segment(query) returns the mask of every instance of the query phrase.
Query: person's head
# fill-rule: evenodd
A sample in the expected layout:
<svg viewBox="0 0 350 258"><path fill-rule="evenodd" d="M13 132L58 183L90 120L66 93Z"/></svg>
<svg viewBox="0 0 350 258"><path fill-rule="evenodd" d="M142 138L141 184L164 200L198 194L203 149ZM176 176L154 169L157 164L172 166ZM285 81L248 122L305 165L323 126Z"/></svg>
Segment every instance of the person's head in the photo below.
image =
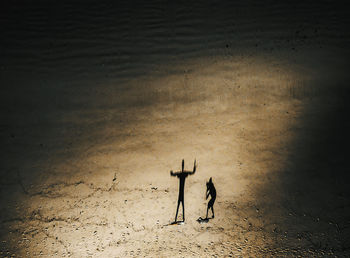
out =
<svg viewBox="0 0 350 258"><path fill-rule="evenodd" d="M184 158L182 161L182 171L184 171Z"/></svg>
<svg viewBox="0 0 350 258"><path fill-rule="evenodd" d="M212 179L211 177L207 183L206 184L208 190L212 184Z"/></svg>

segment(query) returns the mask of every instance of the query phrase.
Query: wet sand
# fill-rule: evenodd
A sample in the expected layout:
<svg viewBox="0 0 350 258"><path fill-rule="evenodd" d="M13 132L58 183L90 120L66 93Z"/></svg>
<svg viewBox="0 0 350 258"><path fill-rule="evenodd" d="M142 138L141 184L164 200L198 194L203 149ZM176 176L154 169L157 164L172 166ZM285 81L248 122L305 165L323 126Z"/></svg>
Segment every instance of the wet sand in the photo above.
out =
<svg viewBox="0 0 350 258"><path fill-rule="evenodd" d="M141 4L83 6L66 2L51 5L47 4L3 3L1 14L3 41L0 65L2 92L1 97L1 203L0 256L44 257L126 257L289 256L348 256L350 242L347 148L349 141L348 102L349 90L348 10L342 6L323 2L316 4L281 3L272 5L255 2L170 5L154 1ZM170 170L179 170L184 157L186 170L192 169L194 158L198 163L196 174L186 179L185 194L186 222L182 225L168 225L175 217L178 193L178 180L170 176ZM196 220L206 212L205 183L212 176L217 192L215 217L206 224L199 224Z"/></svg>

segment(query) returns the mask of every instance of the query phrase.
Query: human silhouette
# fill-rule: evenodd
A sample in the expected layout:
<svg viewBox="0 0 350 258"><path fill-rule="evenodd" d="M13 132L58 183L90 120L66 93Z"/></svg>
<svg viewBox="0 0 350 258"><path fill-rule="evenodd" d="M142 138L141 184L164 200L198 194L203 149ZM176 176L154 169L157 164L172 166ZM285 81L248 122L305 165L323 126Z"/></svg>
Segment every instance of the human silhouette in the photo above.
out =
<svg viewBox="0 0 350 258"><path fill-rule="evenodd" d="M171 170L170 172L171 176L175 176L179 178L179 192L177 208L175 219L175 224L177 221L177 219L180 202L182 203L183 215L183 222L185 221L185 217L184 200L184 192L185 180L188 175L191 175L195 173L196 169L196 161L195 159L194 164L193 171L185 171L184 168L184 160L182 160L182 170L178 172L174 172Z"/></svg>
<svg viewBox="0 0 350 258"><path fill-rule="evenodd" d="M206 198L207 200L210 194L211 198L208 203L206 216L206 220L208 217L208 212L211 207L212 213L212 218L214 218L214 210L213 206L216 198L216 190L212 181L212 180L211 176L209 180L206 184L207 188L206 194Z"/></svg>

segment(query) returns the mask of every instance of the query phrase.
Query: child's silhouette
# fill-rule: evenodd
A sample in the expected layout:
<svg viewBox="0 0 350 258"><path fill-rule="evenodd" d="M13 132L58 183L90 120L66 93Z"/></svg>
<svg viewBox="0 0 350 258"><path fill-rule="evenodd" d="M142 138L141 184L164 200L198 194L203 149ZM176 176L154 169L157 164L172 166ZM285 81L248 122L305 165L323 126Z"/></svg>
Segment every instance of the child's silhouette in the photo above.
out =
<svg viewBox="0 0 350 258"><path fill-rule="evenodd" d="M206 183L207 189L206 194L206 198L207 200L210 194L211 196L211 198L209 202L208 203L207 209L206 218L208 218L208 212L210 207L212 211L212 218L214 218L214 211L213 207L216 197L216 190L212 181L212 178L210 178L209 182Z"/></svg>
<svg viewBox="0 0 350 258"><path fill-rule="evenodd" d="M196 161L195 159L194 164L193 171L184 171L184 160L182 160L182 170L178 172L174 172L171 170L170 172L171 176L175 176L179 178L179 192L177 208L175 219L175 223L177 221L177 217L179 208L180 202L182 203L183 213L183 221L185 221L185 217L184 200L184 192L185 180L188 175L191 175L195 173L196 169Z"/></svg>

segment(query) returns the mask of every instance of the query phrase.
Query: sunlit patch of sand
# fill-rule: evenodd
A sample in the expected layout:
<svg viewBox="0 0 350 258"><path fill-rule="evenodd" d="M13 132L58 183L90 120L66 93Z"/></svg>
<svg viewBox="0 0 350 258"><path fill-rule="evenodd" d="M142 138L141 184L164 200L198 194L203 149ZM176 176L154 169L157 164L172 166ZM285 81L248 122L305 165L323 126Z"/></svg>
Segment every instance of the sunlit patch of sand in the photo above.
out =
<svg viewBox="0 0 350 258"><path fill-rule="evenodd" d="M12 231L12 241L16 241L21 254L68 255L80 256L93 255L149 255L155 252L162 256L175 255L200 255L259 254L269 251L269 243L273 242L270 232L269 216L282 216L278 213L270 214L262 206L258 208L254 188L267 183L285 164L289 144L295 136L294 128L303 109L303 102L290 96L295 84L307 82L307 75L277 59L264 57L218 58L213 61L204 58L170 69L177 71L161 77L149 76L129 81L125 92L114 92L102 98L90 98L95 103L88 108L72 110L60 118L58 126L64 128L68 125L73 129L64 133L64 138L51 139L53 143L63 141L71 144L50 149L50 159L43 161L41 168L46 168L45 175L41 174L34 180L25 180L25 175L19 174L22 187L26 190L17 199L17 203L26 202L17 215L19 223L9 225ZM173 219L176 207L178 182L169 176L170 169L179 169L181 158L185 158L185 167L190 168L194 159L198 160L198 171L187 180L185 197L187 221L185 225L164 227ZM215 208L217 217L205 226L198 224L195 219L205 214L205 182L212 176L218 192ZM265 216L256 217L259 212ZM81 125L84 130L77 130Z"/></svg>

